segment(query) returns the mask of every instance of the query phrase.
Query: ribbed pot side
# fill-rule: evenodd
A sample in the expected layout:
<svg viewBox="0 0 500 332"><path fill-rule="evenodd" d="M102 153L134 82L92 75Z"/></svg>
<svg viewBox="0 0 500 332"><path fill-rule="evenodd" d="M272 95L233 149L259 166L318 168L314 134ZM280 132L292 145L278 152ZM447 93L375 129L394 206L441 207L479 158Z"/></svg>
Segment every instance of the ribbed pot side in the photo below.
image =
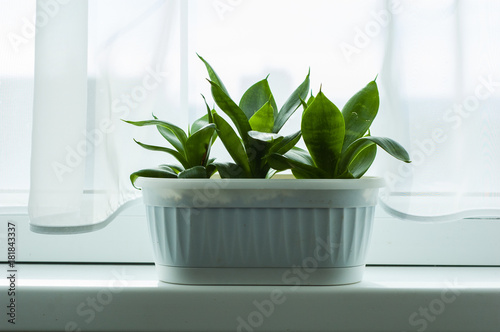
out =
<svg viewBox="0 0 500 332"><path fill-rule="evenodd" d="M200 209L147 206L147 214L156 262L162 265L182 267L285 267L315 265L320 268L331 267L347 267L364 265L368 245L372 229L374 207L338 208L294 208L204 208Z"/></svg>

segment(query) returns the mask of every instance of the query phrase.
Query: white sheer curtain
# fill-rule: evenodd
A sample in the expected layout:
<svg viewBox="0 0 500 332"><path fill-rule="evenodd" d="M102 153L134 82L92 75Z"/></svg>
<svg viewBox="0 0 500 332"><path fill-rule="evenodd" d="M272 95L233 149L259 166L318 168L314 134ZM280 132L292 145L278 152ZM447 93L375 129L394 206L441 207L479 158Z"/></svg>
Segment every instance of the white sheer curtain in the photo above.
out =
<svg viewBox="0 0 500 332"><path fill-rule="evenodd" d="M38 0L38 26L30 24L35 10L33 1L0 2L4 53L0 53L0 99L1 103L0 142L0 188L1 206L26 205L25 194L30 189L30 212L32 229L39 232L79 232L102 228L126 204L141 195L129 183L128 174L137 169L164 163L164 155L141 151L132 138L159 145L164 143L154 130L132 127L121 122L121 118L136 120L150 118L152 113L185 128L189 120L204 114L204 105L199 92L211 100L205 69L196 56L196 51L210 62L224 81L232 96L240 96L249 85L271 74L269 80L279 106L311 69L311 87L316 94L322 84L324 93L340 107L357 91L376 76L381 96L381 108L370 133L395 138L409 150L414 163L407 165L393 160L380 150L372 172L385 177L388 185L381 197L381 204L394 215L408 219L436 221L473 217L500 217L500 195L500 39L495 37L500 29L500 4L496 1L423 1L235 0L80 1ZM283 129L290 132L301 123L298 112ZM214 154L220 155L223 150L218 141ZM34 28L37 32L36 50L33 54ZM29 59L35 59L35 71ZM34 107L29 106L34 95Z"/></svg>
<svg viewBox="0 0 500 332"><path fill-rule="evenodd" d="M70 1L62 2L38 0L36 9L38 26L47 18L48 22L37 30L35 49L35 73L29 211L32 231L45 233L60 232L64 233L83 232L102 228L125 206L140 195L131 186L128 177L131 172L145 165L141 149L132 141L132 137L149 137L148 131L138 131L120 120L127 119L141 120L151 118L153 113L160 117L171 116L179 112L179 66L182 62L179 55L179 3L175 1ZM187 122L182 116L176 115L178 121ZM147 156L152 164L155 160Z"/></svg>
<svg viewBox="0 0 500 332"><path fill-rule="evenodd" d="M381 113L382 126L389 124L383 131L405 142L414 161L411 165L398 164L386 157L381 164L388 185L380 201L386 210L401 218L422 221L450 221L466 218L500 218L500 40L497 35L500 30L500 1L449 1L415 2L391 20L383 70L380 77L385 89L384 99L390 102L388 109Z"/></svg>

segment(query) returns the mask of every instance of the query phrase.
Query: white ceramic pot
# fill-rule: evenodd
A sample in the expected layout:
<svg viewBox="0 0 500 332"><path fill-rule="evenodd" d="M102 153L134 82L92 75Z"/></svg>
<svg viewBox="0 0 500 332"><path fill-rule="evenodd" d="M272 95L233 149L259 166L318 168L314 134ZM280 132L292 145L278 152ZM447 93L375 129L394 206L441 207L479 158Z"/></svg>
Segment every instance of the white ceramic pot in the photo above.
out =
<svg viewBox="0 0 500 332"><path fill-rule="evenodd" d="M354 180L240 179L162 179L140 178L137 184L142 187L158 276L161 281L184 284L257 284L280 285L334 285L361 282L373 223L373 217L379 189L384 183L382 178L368 177Z"/></svg>

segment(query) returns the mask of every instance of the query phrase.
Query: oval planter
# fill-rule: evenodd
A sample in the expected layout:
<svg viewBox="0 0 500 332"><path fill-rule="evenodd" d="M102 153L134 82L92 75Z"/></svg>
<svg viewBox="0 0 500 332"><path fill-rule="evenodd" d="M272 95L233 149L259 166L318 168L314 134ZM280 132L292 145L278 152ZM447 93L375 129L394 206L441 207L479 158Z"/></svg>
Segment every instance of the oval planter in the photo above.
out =
<svg viewBox="0 0 500 332"><path fill-rule="evenodd" d="M335 285L361 282L372 229L374 212L379 189L383 186L383 179L375 176L352 180L335 179L327 180L267 179L164 179L140 178L137 183L142 188L159 280L172 283L193 284Z"/></svg>

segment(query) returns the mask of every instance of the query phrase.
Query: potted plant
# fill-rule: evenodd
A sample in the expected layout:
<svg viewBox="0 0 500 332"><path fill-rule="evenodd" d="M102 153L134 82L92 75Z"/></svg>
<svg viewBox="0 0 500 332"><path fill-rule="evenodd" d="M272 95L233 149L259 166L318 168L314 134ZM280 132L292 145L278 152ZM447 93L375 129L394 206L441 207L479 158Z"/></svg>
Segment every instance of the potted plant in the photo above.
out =
<svg viewBox="0 0 500 332"><path fill-rule="evenodd" d="M375 177L362 177L374 160L377 145L401 161L409 162L408 153L392 139L369 136L369 128L377 113L379 104L377 85L372 81L348 101L341 112L322 92L309 97L309 73L279 111L266 79L253 84L243 95L239 103L235 102L212 67L200 56L207 69L213 98L219 109L229 117L237 131L214 109L207 108L207 114L192 126L189 135L173 125L157 119L131 123L135 125L154 125L176 150L138 143L145 148L171 153L182 165L163 165L159 168L135 172L131 177L133 184L142 187L159 279L167 282L187 284L249 284L334 285L359 282L362 278L379 188L383 186L383 179ZM216 133L235 162L221 162L207 157ZM279 131L290 116L300 107L304 108L300 130L290 135L280 135ZM290 170L296 179L270 179L277 171ZM308 151L294 147L302 136ZM217 170L221 178L209 178ZM192 153L199 158L188 158ZM197 141L192 137L205 137ZM196 134L201 130L207 131L203 134ZM199 144L187 144L190 140Z"/></svg>

